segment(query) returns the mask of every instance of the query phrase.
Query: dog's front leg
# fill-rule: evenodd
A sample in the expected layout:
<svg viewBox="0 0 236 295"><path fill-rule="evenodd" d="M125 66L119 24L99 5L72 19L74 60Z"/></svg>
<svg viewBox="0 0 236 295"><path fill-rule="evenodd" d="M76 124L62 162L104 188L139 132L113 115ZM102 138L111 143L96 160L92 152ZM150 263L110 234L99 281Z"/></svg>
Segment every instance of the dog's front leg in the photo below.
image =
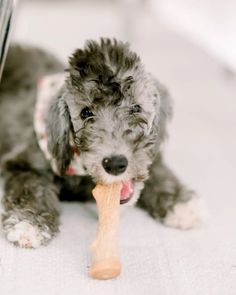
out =
<svg viewBox="0 0 236 295"><path fill-rule="evenodd" d="M158 218L164 225L171 227L183 229L190 229L197 226L206 219L206 211L204 202L193 191L186 188L163 162L160 155L152 165L150 172L150 176L141 194L138 204L141 207L146 209L154 218Z"/></svg>
<svg viewBox="0 0 236 295"><path fill-rule="evenodd" d="M33 170L16 170L6 171L4 179L4 187L3 206L4 212L2 216L2 226L8 240L18 246L26 248L36 248L42 245L46 245L58 231L58 219L59 213L58 209L59 205L58 198L58 189L50 180L47 176L43 176Z"/></svg>

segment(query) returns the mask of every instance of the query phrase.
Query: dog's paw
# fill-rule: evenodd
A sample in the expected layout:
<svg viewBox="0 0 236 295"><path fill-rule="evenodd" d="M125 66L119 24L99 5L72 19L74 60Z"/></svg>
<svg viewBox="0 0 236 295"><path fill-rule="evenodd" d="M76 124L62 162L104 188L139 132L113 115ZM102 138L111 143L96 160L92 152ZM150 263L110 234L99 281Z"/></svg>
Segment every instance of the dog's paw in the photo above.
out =
<svg viewBox="0 0 236 295"><path fill-rule="evenodd" d="M17 246L24 248L37 248L43 245L47 244L47 243L51 238L51 234L46 231L40 230L37 226L30 224L27 220L23 220L11 226L5 227L6 236L7 240L13 243Z"/></svg>
<svg viewBox="0 0 236 295"><path fill-rule="evenodd" d="M185 230L191 229L197 227L207 220L207 212L206 207L204 201L197 197L193 197L193 198L186 202L178 203L169 211L163 221L163 224L169 227Z"/></svg>

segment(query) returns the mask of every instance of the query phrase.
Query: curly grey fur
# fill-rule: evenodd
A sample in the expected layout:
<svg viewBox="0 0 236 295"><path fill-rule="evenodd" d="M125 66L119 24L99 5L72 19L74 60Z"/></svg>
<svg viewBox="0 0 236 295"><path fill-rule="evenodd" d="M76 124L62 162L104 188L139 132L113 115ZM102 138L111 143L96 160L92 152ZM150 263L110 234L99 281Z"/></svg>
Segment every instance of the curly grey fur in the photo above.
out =
<svg viewBox="0 0 236 295"><path fill-rule="evenodd" d="M166 136L166 125L172 114L171 100L165 87L158 82L145 69L139 57L129 49L128 45L115 40L103 39L99 42L89 41L83 50L78 48L69 59L68 76L63 87L53 101L47 117L47 126L49 137L49 148L57 162L62 177L53 176L51 168L38 146L33 127L33 117L36 92L36 81L45 74L62 71L63 67L53 56L35 48L12 47L9 52L0 90L0 149L1 169L5 184L3 227L6 231L13 227L15 221L28 220L31 224L47 230L51 237L58 231L58 196L71 200L77 199L83 201L91 199L91 190L96 182L109 182L128 179L133 179L135 200L139 198L138 204L149 212L152 216L163 219L176 203L185 201L191 197L191 193L186 195L185 190L179 181L163 163L160 154L160 147ZM65 171L71 160L72 152L69 140L69 133L73 134L75 145L79 148L88 176L84 177L75 176L69 177L64 175ZM122 153L128 160L128 168L122 175L114 176L107 174L101 164L103 158ZM80 116L81 110L85 107L89 107L93 111L94 117L82 120ZM130 113L131 107L137 104L141 106L142 111L138 113Z"/></svg>

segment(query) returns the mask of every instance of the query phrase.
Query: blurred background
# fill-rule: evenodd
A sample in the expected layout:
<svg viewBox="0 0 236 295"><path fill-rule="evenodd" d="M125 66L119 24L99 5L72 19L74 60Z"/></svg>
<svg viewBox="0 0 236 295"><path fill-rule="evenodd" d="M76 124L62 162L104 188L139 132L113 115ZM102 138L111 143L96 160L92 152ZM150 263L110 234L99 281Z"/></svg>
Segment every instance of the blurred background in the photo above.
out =
<svg viewBox="0 0 236 295"><path fill-rule="evenodd" d="M236 70L236 0L165 0L73 0L43 0L39 1L35 0L22 1L19 4L17 27L15 31L15 39L27 41L42 45L51 48L63 58L69 54L73 48L83 45L84 41L89 38L97 38L101 36L115 36L124 40L130 41L144 48L149 48L155 44L153 39L157 37L156 33L161 23L180 33L201 46L215 56L231 70Z"/></svg>

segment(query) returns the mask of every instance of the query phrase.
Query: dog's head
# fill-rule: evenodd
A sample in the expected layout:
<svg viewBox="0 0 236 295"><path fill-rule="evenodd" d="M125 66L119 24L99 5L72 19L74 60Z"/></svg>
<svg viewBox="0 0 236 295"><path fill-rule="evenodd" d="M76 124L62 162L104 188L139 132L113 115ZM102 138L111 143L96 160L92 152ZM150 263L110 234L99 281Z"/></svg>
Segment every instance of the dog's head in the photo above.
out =
<svg viewBox="0 0 236 295"><path fill-rule="evenodd" d="M148 176L148 169L157 153L165 135L165 125L170 109L168 97L161 89L161 87L145 69L139 57L129 49L127 44L108 39L102 39L99 43L92 41L88 42L83 50L77 49L69 60L68 78L60 94L54 101L50 109L48 126L49 132L49 149L58 162L58 166L62 175L69 164L75 147L79 150L84 167L95 182L108 183L122 181L123 185L121 202L126 202L133 193L135 200L143 186L143 182ZM70 137L72 133L72 144Z"/></svg>

